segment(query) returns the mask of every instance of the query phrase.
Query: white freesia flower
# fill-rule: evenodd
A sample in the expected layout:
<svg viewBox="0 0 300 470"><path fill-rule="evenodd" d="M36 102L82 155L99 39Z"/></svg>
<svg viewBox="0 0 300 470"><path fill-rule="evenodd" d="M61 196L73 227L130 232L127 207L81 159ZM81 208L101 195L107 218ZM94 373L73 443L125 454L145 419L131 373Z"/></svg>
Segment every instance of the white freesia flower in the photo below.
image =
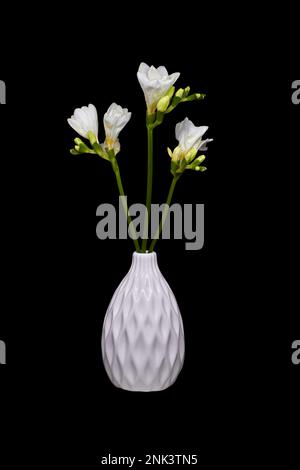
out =
<svg viewBox="0 0 300 470"><path fill-rule="evenodd" d="M123 108L115 103L113 103L108 109L104 116L103 121L105 130L106 138L104 143L102 144L103 148L113 149L116 155L120 150L120 144L118 138L119 134L131 118L131 112L128 112L128 108Z"/></svg>
<svg viewBox="0 0 300 470"><path fill-rule="evenodd" d="M81 136L88 139L88 133L92 131L98 142L98 117L96 107L92 104L87 105L89 106L84 106L80 108L75 109L74 114L68 120L69 125Z"/></svg>
<svg viewBox="0 0 300 470"><path fill-rule="evenodd" d="M204 156L199 157L195 160L198 151L200 150L204 151L207 150L207 144L214 139L208 139L202 140L203 136L208 129L208 126L204 126L196 127L187 117L184 120L176 125L175 132L176 138L180 144L174 149L173 153L168 147L168 152L172 160L178 164L181 162L192 163L196 162L200 163L204 160Z"/></svg>
<svg viewBox="0 0 300 470"><path fill-rule="evenodd" d="M148 113L152 114L155 112L158 101L164 96L173 85L179 77L181 73L174 73L170 75L168 74L167 69L163 66L158 67L157 69L153 66L149 67L146 63L141 63L138 70L137 74L138 80L141 86L144 93L147 106Z"/></svg>
<svg viewBox="0 0 300 470"><path fill-rule="evenodd" d="M199 150L207 150L207 144L214 139L210 139L202 140L203 136L209 128L207 126L203 126L197 127L187 117L184 120L176 125L175 132L175 136L179 143L178 147L175 150L177 155L180 159L180 156L184 158L187 155L192 151L196 152Z"/></svg>

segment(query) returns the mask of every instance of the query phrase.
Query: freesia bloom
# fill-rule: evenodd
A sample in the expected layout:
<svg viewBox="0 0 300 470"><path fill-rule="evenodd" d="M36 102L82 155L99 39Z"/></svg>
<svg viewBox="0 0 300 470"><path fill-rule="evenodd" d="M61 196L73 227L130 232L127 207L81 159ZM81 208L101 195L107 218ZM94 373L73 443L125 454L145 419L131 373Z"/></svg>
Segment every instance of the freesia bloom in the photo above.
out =
<svg viewBox="0 0 300 470"><path fill-rule="evenodd" d="M88 139L88 133L91 131L98 141L98 117L96 107L92 104L87 105L89 106L84 106L80 108L75 109L74 114L68 120L69 125L81 136Z"/></svg>
<svg viewBox="0 0 300 470"><path fill-rule="evenodd" d="M138 80L141 86L144 93L147 106L148 113L152 114L155 112L158 101L163 97L174 84L179 77L181 73L174 73L170 75L168 74L167 69L163 66L158 67L157 69L153 66L149 67L146 63L141 63L138 70L137 74Z"/></svg>
<svg viewBox="0 0 300 470"><path fill-rule="evenodd" d="M128 112L128 108L123 108L115 103L113 103L108 109L104 116L103 120L105 131L106 137L105 141L102 146L111 150L113 149L116 155L120 150L120 144L118 138L119 134L131 118L131 112Z"/></svg>
<svg viewBox="0 0 300 470"><path fill-rule="evenodd" d="M208 126L204 126L196 127L187 117L184 120L176 125L175 132L176 139L178 140L179 144L175 149L171 156L175 160L180 160L184 159L189 160L189 157L195 157L197 152L200 150L203 151L207 150L207 144L214 139L207 139L203 140L202 138L208 129Z"/></svg>
<svg viewBox="0 0 300 470"><path fill-rule="evenodd" d="M203 126L197 127L186 117L184 120L176 125L175 132L176 139L177 139L182 150L185 152L189 151L191 148L195 148L197 150L202 150L211 139L202 140L203 136L209 128L207 126Z"/></svg>

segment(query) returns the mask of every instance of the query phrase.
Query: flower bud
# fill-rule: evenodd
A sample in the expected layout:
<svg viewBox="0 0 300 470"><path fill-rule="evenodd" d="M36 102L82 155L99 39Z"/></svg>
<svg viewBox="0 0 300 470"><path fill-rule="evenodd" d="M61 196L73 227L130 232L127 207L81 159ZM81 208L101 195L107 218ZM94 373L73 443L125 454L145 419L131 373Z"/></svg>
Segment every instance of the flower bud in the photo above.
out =
<svg viewBox="0 0 300 470"><path fill-rule="evenodd" d="M178 89L175 95L176 98L182 99L183 95L184 97L184 92L183 88L179 88L181 89Z"/></svg>
<svg viewBox="0 0 300 470"><path fill-rule="evenodd" d="M170 148L168 146L167 151L171 159L173 156L173 154Z"/></svg>
<svg viewBox="0 0 300 470"><path fill-rule="evenodd" d="M190 87L189 86L185 88L184 91L184 97L187 97L188 96L190 91Z"/></svg>
<svg viewBox="0 0 300 470"><path fill-rule="evenodd" d="M197 157L195 161L197 164L201 164L205 159L206 158L205 155L200 155L202 156Z"/></svg>
<svg viewBox="0 0 300 470"><path fill-rule="evenodd" d="M186 99L186 101L190 102L191 101L197 100L201 100L205 98L206 96L205 94L195 93L191 95L189 95Z"/></svg>
<svg viewBox="0 0 300 470"><path fill-rule="evenodd" d="M79 138L75 138L74 140L75 144L75 152L77 152L72 154L79 154L90 153L94 154L96 152L90 148Z"/></svg>
<svg viewBox="0 0 300 470"><path fill-rule="evenodd" d="M170 101L171 98L167 95L163 97L159 100L159 101L157 105L157 111L163 113L166 111L169 105Z"/></svg>
<svg viewBox="0 0 300 470"><path fill-rule="evenodd" d="M98 141L95 135L92 131L89 131L87 135L88 138L92 146L97 142L98 142Z"/></svg>
<svg viewBox="0 0 300 470"><path fill-rule="evenodd" d="M166 95L167 96L171 97L170 98L170 100L173 96L175 92L175 88L173 85L168 91Z"/></svg>
<svg viewBox="0 0 300 470"><path fill-rule="evenodd" d="M182 157L182 151L180 147L181 146L177 146L174 150L172 156L172 160L175 161L179 161Z"/></svg>
<svg viewBox="0 0 300 470"><path fill-rule="evenodd" d="M193 147L187 152L187 153L185 157L185 158L188 163L192 161L196 156L197 152L197 149Z"/></svg>

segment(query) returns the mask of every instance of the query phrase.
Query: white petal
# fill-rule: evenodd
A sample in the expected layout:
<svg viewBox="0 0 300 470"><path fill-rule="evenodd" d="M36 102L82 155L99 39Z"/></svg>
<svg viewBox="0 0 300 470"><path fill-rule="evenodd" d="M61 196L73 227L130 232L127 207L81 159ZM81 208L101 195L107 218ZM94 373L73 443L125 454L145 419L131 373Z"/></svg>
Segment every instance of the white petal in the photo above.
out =
<svg viewBox="0 0 300 470"><path fill-rule="evenodd" d="M152 65L148 71L147 75L150 80L160 80L162 78L160 74L157 69L153 66Z"/></svg>
<svg viewBox="0 0 300 470"><path fill-rule="evenodd" d="M157 104L160 99L167 93L170 88L176 81L180 75L179 73L174 73L169 76L167 70L164 66L159 66L157 69L153 66L149 67L146 63L142 63L139 68L137 75L138 80L141 86L144 93L148 109L150 108L151 112L154 111Z"/></svg>
<svg viewBox="0 0 300 470"><path fill-rule="evenodd" d="M175 130L175 135L177 140L180 141L182 133L187 130L188 124L190 122L188 118L186 117L185 119L176 125Z"/></svg>
<svg viewBox="0 0 300 470"><path fill-rule="evenodd" d="M127 108L123 108L115 103L112 103L105 114L103 120L106 136L107 139L113 140L117 141L119 134L131 118L131 114Z"/></svg>
<svg viewBox="0 0 300 470"><path fill-rule="evenodd" d="M74 114L68 121L71 126L82 136L86 138L89 131L92 131L98 139L98 122L97 111L93 104L89 104L89 106L84 106L80 108L75 109Z"/></svg>
<svg viewBox="0 0 300 470"><path fill-rule="evenodd" d="M198 150L205 151L207 150L207 144L215 139L207 139L203 141L202 141L200 145Z"/></svg>
<svg viewBox="0 0 300 470"><path fill-rule="evenodd" d="M157 70L159 73L162 79L163 78L164 78L168 76L168 74L167 69L163 66L159 66L157 69Z"/></svg>
<svg viewBox="0 0 300 470"><path fill-rule="evenodd" d="M98 135L98 116L96 108L93 104L89 104L88 109L89 107L90 114L93 124L93 129L97 132L93 132L97 135Z"/></svg>
<svg viewBox="0 0 300 470"><path fill-rule="evenodd" d="M179 142L179 144L183 151L188 151L192 148L196 148L198 150L201 146L203 142L202 137L207 130L208 130L208 126L201 126L197 127L186 117L184 120L176 125L175 132L176 137Z"/></svg>
<svg viewBox="0 0 300 470"><path fill-rule="evenodd" d="M150 67L145 63L142 62L139 67L138 72L139 73L143 74L147 74Z"/></svg>
<svg viewBox="0 0 300 470"><path fill-rule="evenodd" d="M198 135L201 137L206 133L209 127L207 126L201 126L195 129L198 129Z"/></svg>
<svg viewBox="0 0 300 470"><path fill-rule="evenodd" d="M150 86L151 86L151 82L147 76L148 75L146 75L142 73L138 72L137 75L138 80L143 90L145 91L146 88Z"/></svg>
<svg viewBox="0 0 300 470"><path fill-rule="evenodd" d="M86 134L81 127L76 119L70 118L67 120L70 126L80 135L85 138L86 138Z"/></svg>
<svg viewBox="0 0 300 470"><path fill-rule="evenodd" d="M176 81L177 81L180 76L180 73L178 72L176 73L174 73L169 76L169 81L171 87Z"/></svg>

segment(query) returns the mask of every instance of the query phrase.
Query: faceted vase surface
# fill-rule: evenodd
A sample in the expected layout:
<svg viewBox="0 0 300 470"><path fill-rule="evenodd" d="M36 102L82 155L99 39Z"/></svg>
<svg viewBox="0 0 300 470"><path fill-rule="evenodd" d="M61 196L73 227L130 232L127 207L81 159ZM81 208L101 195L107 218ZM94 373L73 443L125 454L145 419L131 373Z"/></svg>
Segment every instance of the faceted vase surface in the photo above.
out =
<svg viewBox="0 0 300 470"><path fill-rule="evenodd" d="M174 294L160 271L158 266L156 253L147 253L143 254L134 252L133 255L131 268L115 292L110 303L105 316L102 333L102 355L105 369L111 381L115 386L126 390L146 392L164 390L174 383L183 365L184 357L184 333L181 315Z"/></svg>

